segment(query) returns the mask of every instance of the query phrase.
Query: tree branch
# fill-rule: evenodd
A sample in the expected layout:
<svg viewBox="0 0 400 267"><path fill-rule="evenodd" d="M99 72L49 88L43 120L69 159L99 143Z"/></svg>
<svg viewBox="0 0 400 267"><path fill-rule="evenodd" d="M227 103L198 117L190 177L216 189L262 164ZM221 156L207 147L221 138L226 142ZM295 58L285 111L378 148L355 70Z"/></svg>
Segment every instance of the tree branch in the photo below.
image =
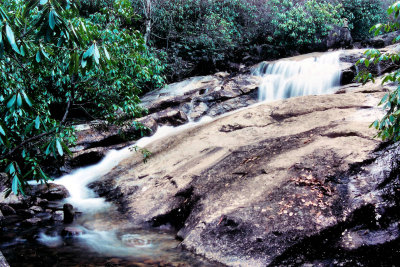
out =
<svg viewBox="0 0 400 267"><path fill-rule="evenodd" d="M34 141L51 134L56 131L54 130L50 130L52 131L47 132L34 136L30 138L29 138L18 145L9 152L7 154L0 156L0 160L4 159L10 156L16 152L19 149L25 145L29 143Z"/></svg>

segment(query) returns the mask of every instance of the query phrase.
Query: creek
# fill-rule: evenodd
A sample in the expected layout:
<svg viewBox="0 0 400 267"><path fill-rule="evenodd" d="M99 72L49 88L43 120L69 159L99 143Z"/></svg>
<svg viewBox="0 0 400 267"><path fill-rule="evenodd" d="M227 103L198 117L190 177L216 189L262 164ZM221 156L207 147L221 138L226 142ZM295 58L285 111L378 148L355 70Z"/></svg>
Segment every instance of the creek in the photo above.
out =
<svg viewBox="0 0 400 267"><path fill-rule="evenodd" d="M62 237L60 233L64 226L60 224L50 225L41 228L35 227L27 228L16 233L11 231L5 235L8 241L0 243L0 248L9 262L11 266L119 266L155 266L163 264L167 266L215 266L215 264L194 256L179 248L179 241L175 239L175 232L168 227L161 227L154 229L136 229L125 216L118 211L115 205L98 196L87 186L103 176L125 159L136 153L133 146L117 150L109 151L102 161L95 165L78 169L69 174L55 180L54 183L64 185L70 193L70 197L61 202L53 203L60 207L65 203L71 203L81 214L72 225L80 234L73 236ZM299 96L334 93L336 87L340 86L340 63L339 58L340 52L316 54L294 58L289 60L285 59L274 62L260 64L254 69L252 74L261 77L261 83L259 87L258 96L259 101L270 101ZM161 126L154 135L140 139L134 145L138 147L144 147L152 142L202 124L206 123L216 118L204 117L196 122L192 121L184 125L176 127L168 126ZM190 83L186 81L173 87L176 94L189 90Z"/></svg>

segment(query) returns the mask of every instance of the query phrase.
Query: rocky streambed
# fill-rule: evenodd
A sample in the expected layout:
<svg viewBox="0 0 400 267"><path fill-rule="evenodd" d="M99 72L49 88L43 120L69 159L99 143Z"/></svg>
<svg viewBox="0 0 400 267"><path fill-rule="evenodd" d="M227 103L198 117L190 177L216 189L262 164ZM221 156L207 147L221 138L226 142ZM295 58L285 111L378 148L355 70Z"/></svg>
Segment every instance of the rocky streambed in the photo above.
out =
<svg viewBox="0 0 400 267"><path fill-rule="evenodd" d="M169 225L176 228L183 247L195 253L230 266L250 266L311 264L318 262L329 264L355 264L368 265L385 259L387 255L371 258L369 254L360 252L373 250L384 244L398 239L397 213L390 209L396 204L396 187L392 187L397 180L396 145L383 149L380 141L373 138L375 131L368 127L372 121L382 115L376 106L386 89L377 84L356 87L343 87L339 94L302 97L258 105L218 119L212 122L154 142L147 147L154 154L145 165L138 154L123 161L93 186L101 195L120 205L120 209L137 225Z"/></svg>
<svg viewBox="0 0 400 267"><path fill-rule="evenodd" d="M336 88L330 88L334 94L302 96L257 104L261 77L253 74L272 62L235 74L221 73L210 76L196 77L145 96L142 103L150 113L139 120L159 136L151 142L141 142L153 154L146 164L139 153L127 154L105 171L98 165L91 168L87 173L101 169L102 175L88 186L116 206L105 211L78 216L78 228L69 229L88 238L84 243L68 245L65 238L60 241L71 249L65 254L82 256L82 249L101 243L107 245L91 253L89 259L98 265L119 266L130 264L153 266L162 264L184 266L226 265L231 266L315 266L382 266L394 264L399 252L399 192L397 145L384 143L374 137L376 131L368 126L383 114L377 105L381 98L393 85L381 86L379 82L364 85L352 83L358 69L354 63L361 57L363 50L351 50L342 52L338 71L342 74ZM137 134L135 127L120 128L100 127L96 124L80 126L75 156L67 162L72 167L95 163L104 157L108 148L119 148L135 142L125 140L124 136ZM133 250L126 249L128 238L140 250L151 240L165 250L174 252L150 262L148 258L134 261L121 254L107 255L112 247L123 248L124 253L134 254ZM46 211L52 205L38 194L27 207L22 207L20 213L34 205ZM398 67L391 64L370 67L378 75ZM175 247L202 256L208 260L184 256L177 256ZM44 223L46 238L50 238L60 231L50 224ZM295 61L316 57L322 54L314 54L289 59ZM61 207L48 212L53 222ZM155 231L168 237L160 241L151 234ZM197 125L195 121L206 116L215 118ZM24 220L39 218L34 210ZM14 225L8 214L4 214L8 225ZM153 229L148 233L137 234L139 229ZM33 243L41 237L36 234L31 235ZM189 125L176 131L172 126ZM394 46L383 49L390 52L398 48ZM159 135L166 129L175 133ZM3 213L7 204L3 201L1 205ZM66 227L60 222L59 227Z"/></svg>

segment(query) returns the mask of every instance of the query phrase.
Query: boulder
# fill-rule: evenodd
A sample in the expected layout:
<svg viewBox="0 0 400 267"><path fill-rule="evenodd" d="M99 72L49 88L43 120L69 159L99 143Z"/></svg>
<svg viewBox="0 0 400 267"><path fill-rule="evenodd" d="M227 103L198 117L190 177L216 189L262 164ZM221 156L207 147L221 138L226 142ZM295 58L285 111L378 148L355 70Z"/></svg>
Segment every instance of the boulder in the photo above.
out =
<svg viewBox="0 0 400 267"><path fill-rule="evenodd" d="M109 125L103 121L94 121L88 124L79 125L75 126L76 130L76 135L77 139L76 144L72 151L77 152L90 148L106 146L110 146L121 142L119 135L119 128L115 126Z"/></svg>
<svg viewBox="0 0 400 267"><path fill-rule="evenodd" d="M341 63L340 63L342 75L341 76L341 84L344 85L351 83L357 75L359 73L366 70L377 76L384 75L382 74L388 73L397 69L400 67L400 64L391 60L381 62L377 64L372 64L367 68L362 64L356 65L357 61L365 56L363 55L366 49L355 49L351 50L345 50L341 53L340 58ZM399 52L399 46L395 45L391 45L379 50L383 54L387 53L392 54Z"/></svg>
<svg viewBox="0 0 400 267"><path fill-rule="evenodd" d="M25 218L30 218L36 213L32 210L28 209L19 209L15 212L17 212L17 214Z"/></svg>
<svg viewBox="0 0 400 267"><path fill-rule="evenodd" d="M39 206L33 206L28 209L32 211L35 213L39 213L43 212L43 208Z"/></svg>
<svg viewBox="0 0 400 267"><path fill-rule="evenodd" d="M69 168L73 169L77 168L91 165L95 164L99 162L103 159L106 154L108 150L108 148L104 147L97 147L93 148L87 149L74 153L73 155L67 162Z"/></svg>
<svg viewBox="0 0 400 267"><path fill-rule="evenodd" d="M385 47L393 44L393 40L399 35L400 35L400 31L396 31L394 32L393 32L382 34L366 40L362 41L361 44L362 47L371 48L383 48Z"/></svg>
<svg viewBox="0 0 400 267"><path fill-rule="evenodd" d="M0 192L0 206L3 205L12 206L10 207L17 208L26 208L27 206L27 200L29 200L29 197L25 198L20 195L18 196L11 194L6 198L5 196L5 192L3 191L4 192Z"/></svg>
<svg viewBox="0 0 400 267"><path fill-rule="evenodd" d="M32 188L29 194L34 195L40 198L49 200L50 201L63 199L69 196L69 192L68 191L64 186L58 184L50 183L46 183L48 184L44 184L32 186Z"/></svg>
<svg viewBox="0 0 400 267"><path fill-rule="evenodd" d="M63 205L63 219L64 223L68 224L73 222L74 220L75 213L72 205L67 203Z"/></svg>
<svg viewBox="0 0 400 267"><path fill-rule="evenodd" d="M47 199L42 199L37 197L34 203L35 206L43 206L41 207L47 206L49 202L48 201Z"/></svg>
<svg viewBox="0 0 400 267"><path fill-rule="evenodd" d="M139 124L140 123L151 130L151 134L153 134L157 131L158 127L158 125L155 119L151 116L146 116L141 118L140 118L136 120Z"/></svg>
<svg viewBox="0 0 400 267"><path fill-rule="evenodd" d="M35 218L26 219L26 220L22 222L24 225L29 226L35 226L39 225L42 221L42 219L40 218L35 217Z"/></svg>
<svg viewBox="0 0 400 267"><path fill-rule="evenodd" d="M166 109L153 114L151 114L151 116L158 124L174 126L178 126L184 124L189 121L188 120L187 115L182 111L176 108L175 109L171 108Z"/></svg>
<svg viewBox="0 0 400 267"><path fill-rule="evenodd" d="M62 211L55 211L52 216L52 219L55 221L63 221L64 219L64 212Z"/></svg>
<svg viewBox="0 0 400 267"><path fill-rule="evenodd" d="M67 237L71 237L78 236L83 234L83 230L79 228L75 227L66 227L62 230L61 234L62 236Z"/></svg>
<svg viewBox="0 0 400 267"><path fill-rule="evenodd" d="M352 38L351 33L348 27L342 27L335 25L333 25L328 35L323 42L323 43L326 47L326 49L339 48L351 48L353 43L353 39Z"/></svg>
<svg viewBox="0 0 400 267"><path fill-rule="evenodd" d="M2 211L2 213L6 216L11 215L15 215L16 213L15 209L8 205L1 205L0 207L0 211Z"/></svg>
<svg viewBox="0 0 400 267"><path fill-rule="evenodd" d="M300 97L262 104L225 116L206 124L191 128L150 144L146 148L153 152L153 156L146 165L138 154L123 161L97 183L103 196L111 196L116 203L123 203L123 208L136 226L144 226L150 223L154 226L171 225L177 229L182 247L207 258L231 266L252 266L313 264L313 260L333 250L335 254L330 260L328 255L320 260L334 265L334 261L356 263L352 258L340 258L340 251L346 248L359 247L362 242L376 246L383 243L390 247L391 240L398 240L398 231L389 232L396 227L398 213L381 221L376 219L392 207L391 201L382 209L381 187L387 176L377 166L384 166L381 162L391 162L384 158L374 166L369 166L381 157L375 153L382 145L380 141L373 138L376 130L369 128L370 122L383 115L377 105L386 91L379 82L344 90L341 94ZM346 229L350 234L341 235ZM375 244L370 240L377 236Z"/></svg>
<svg viewBox="0 0 400 267"><path fill-rule="evenodd" d="M148 109L149 113L155 113L163 110L169 107L178 107L185 103L190 102L193 97L201 95L213 88L220 86L225 76L220 73L215 74L217 75L201 76L189 78L181 82L176 83L168 85L160 90L156 90L148 93L141 98L143 108Z"/></svg>

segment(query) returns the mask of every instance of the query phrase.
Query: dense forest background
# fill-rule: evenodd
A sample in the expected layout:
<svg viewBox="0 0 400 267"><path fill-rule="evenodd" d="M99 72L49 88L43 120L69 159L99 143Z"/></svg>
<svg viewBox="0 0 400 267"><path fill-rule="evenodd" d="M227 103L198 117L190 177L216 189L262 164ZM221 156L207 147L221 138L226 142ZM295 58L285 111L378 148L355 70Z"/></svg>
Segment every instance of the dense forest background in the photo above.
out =
<svg viewBox="0 0 400 267"><path fill-rule="evenodd" d="M7 174L11 192L22 192L27 179L45 180L49 179L42 167L62 158L66 154L70 154L69 146L74 143L74 125L83 121L102 120L118 124L133 123L139 137L145 129L131 121L139 116L146 112L139 107L140 95L169 83L192 76L239 69L240 64L250 65L262 60L268 60L313 51L323 51L327 49L323 41L334 27L348 27L355 43L373 36L368 30L376 23L389 21L385 8L394 1L368 0L219 0L82 0L78 1L66 0L5 0L0 3L0 105L0 114L3 119L0 123L0 168Z"/></svg>
<svg viewBox="0 0 400 267"><path fill-rule="evenodd" d="M135 15L124 21L123 27L139 29L149 46L157 51L157 55L167 67L165 72L168 82L179 80L195 75L212 73L216 71L235 68L235 63L245 63L261 53L264 58L275 58L318 50L324 50L324 46L320 45L322 39L326 36L333 25L342 26L347 25L351 31L354 41L361 41L371 36L369 32L370 27L379 22L385 22L388 18L385 10L394 1L386 0L287 0L280 1L240 0L223 1L201 0L128 0L124 1L102 0L82 0L81 16L90 17L96 14L101 14L105 17L110 9L118 9L116 2L123 6L133 8L128 12Z"/></svg>

